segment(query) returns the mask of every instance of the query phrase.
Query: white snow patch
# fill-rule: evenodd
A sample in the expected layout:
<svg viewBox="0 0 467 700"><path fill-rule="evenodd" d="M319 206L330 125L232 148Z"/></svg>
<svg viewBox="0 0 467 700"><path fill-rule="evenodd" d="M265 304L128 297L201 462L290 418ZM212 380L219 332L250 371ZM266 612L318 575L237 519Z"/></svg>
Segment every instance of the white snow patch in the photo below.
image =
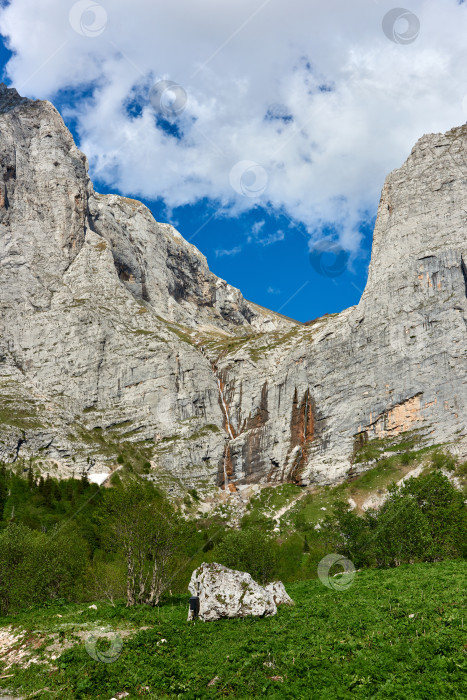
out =
<svg viewBox="0 0 467 700"><path fill-rule="evenodd" d="M109 477L110 476L110 472L96 472L88 475L88 480L92 483L98 484L99 486L103 484Z"/></svg>

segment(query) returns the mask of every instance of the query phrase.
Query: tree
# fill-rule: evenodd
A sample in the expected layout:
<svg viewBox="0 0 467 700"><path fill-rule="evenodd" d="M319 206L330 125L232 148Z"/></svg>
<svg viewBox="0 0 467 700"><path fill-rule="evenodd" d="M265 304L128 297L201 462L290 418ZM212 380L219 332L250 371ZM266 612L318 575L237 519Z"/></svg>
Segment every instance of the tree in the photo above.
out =
<svg viewBox="0 0 467 700"><path fill-rule="evenodd" d="M424 520L424 527L427 533L427 540L423 554L423 560L428 561L440 560L449 557L463 556L467 541L467 511L462 493L456 489L441 471L437 470L431 473L416 479L410 479L399 488L393 490L393 500L398 501L400 509L410 501L415 503Z"/></svg>
<svg viewBox="0 0 467 700"><path fill-rule="evenodd" d="M438 470L423 476L409 479L400 485L393 484L388 490L388 498L379 509L367 511L362 517L357 516L345 502L337 504L325 525L336 537L336 550L348 557L357 566L375 565L384 567L419 561L435 561L450 557L465 556L467 539L467 512L462 493L456 490L447 478Z"/></svg>
<svg viewBox="0 0 467 700"><path fill-rule="evenodd" d="M425 560L430 548L430 532L428 524L416 501L408 494L401 494L397 487L390 490L389 500L379 509L376 529L373 537L374 541L374 549L377 565L382 567L397 566L403 563L411 563Z"/></svg>
<svg viewBox="0 0 467 700"><path fill-rule="evenodd" d="M87 570L87 589L91 599L108 600L114 607L116 600L125 598L126 590L125 562L120 558L113 561L103 561L98 557Z"/></svg>
<svg viewBox="0 0 467 700"><path fill-rule="evenodd" d="M33 492L35 485L35 480L32 465L30 462L29 466L27 479L28 477L28 487L29 491Z"/></svg>
<svg viewBox="0 0 467 700"><path fill-rule="evenodd" d="M255 529L233 530L227 533L217 550L216 557L220 563L232 568L248 572L255 580L266 583L272 580L276 571L277 561L276 546L271 536Z"/></svg>
<svg viewBox="0 0 467 700"><path fill-rule="evenodd" d="M9 523L5 530L0 533L0 611L5 614L30 604L43 602L55 598L74 598L81 589L87 558L86 543L74 532L73 528L55 529L48 535L30 529L23 524Z"/></svg>
<svg viewBox="0 0 467 700"><path fill-rule="evenodd" d="M330 551L336 551L348 558L358 567L370 565L375 563L374 557L372 535L373 525L371 521L371 515L366 513L361 517L356 514L345 501L338 501L334 506L331 512L327 513L321 528L321 535L327 542Z"/></svg>
<svg viewBox="0 0 467 700"><path fill-rule="evenodd" d="M103 503L100 521L106 533L104 540L108 549L117 548L124 553L126 564L126 584L127 606L138 604L158 605L162 595L168 588L174 574L181 538L181 522L169 503L152 485L134 481L114 487L107 492Z"/></svg>
<svg viewBox="0 0 467 700"><path fill-rule="evenodd" d="M89 485L90 484L88 476L85 470L83 469L80 476L81 476L80 481L78 487L78 492L81 494L85 492Z"/></svg>
<svg viewBox="0 0 467 700"><path fill-rule="evenodd" d="M44 500L44 505L48 508L52 508L53 481L48 473L46 479L43 485L42 489L42 493Z"/></svg>

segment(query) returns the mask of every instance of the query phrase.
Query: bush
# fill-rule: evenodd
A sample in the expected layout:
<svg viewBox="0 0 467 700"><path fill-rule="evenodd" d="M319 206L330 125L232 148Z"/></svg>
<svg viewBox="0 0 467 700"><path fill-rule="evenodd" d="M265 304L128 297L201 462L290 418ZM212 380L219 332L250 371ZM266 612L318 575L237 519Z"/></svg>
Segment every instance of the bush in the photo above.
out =
<svg viewBox="0 0 467 700"><path fill-rule="evenodd" d="M116 559L117 560L106 562L108 561L97 560L90 565L87 572L87 596L89 600L108 600L113 606L117 600L125 600L126 592L126 569L125 564L122 560Z"/></svg>
<svg viewBox="0 0 467 700"><path fill-rule="evenodd" d="M44 602L51 599L80 597L87 558L86 543L70 529L54 530L49 534L34 531L21 524L10 523L0 534L0 609L3 615L31 604Z"/></svg>
<svg viewBox="0 0 467 700"><path fill-rule="evenodd" d="M257 581L264 583L271 581L276 574L277 568L277 547L272 538L262 531L251 530L235 530L228 533L218 547L215 553L217 561L227 567L247 572Z"/></svg>
<svg viewBox="0 0 467 700"><path fill-rule="evenodd" d="M454 471L456 467L456 462L451 454L447 454L440 452L434 452L431 457L431 461L433 465L436 469L444 469L447 471Z"/></svg>
<svg viewBox="0 0 467 700"><path fill-rule="evenodd" d="M396 566L417 561L437 561L464 556L467 552L467 512L462 495L439 470L427 475L409 479L399 486L394 484L389 489L388 500L377 510L369 511L359 518L344 502L336 506L326 526L336 537L337 549L352 560L356 566Z"/></svg>

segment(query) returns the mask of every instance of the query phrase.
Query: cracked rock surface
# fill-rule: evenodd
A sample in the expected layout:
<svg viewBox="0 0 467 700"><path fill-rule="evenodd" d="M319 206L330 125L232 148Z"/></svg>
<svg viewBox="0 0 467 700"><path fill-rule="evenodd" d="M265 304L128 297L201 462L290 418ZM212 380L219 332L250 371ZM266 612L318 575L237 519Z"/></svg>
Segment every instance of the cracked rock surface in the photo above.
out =
<svg viewBox="0 0 467 700"><path fill-rule="evenodd" d="M264 587L260 586L248 573L230 569L217 563L204 563L192 573L188 589L193 595L199 597L199 619L203 621L210 621L228 618L233 618L251 616L270 616L277 614L277 604L293 604L282 583L277 581ZM194 619L190 609L188 616L188 620Z"/></svg>
<svg viewBox="0 0 467 700"><path fill-rule="evenodd" d="M98 473L111 472L123 458L169 489L221 486L232 493L243 484L261 482L332 483L350 473L354 447L367 439L416 431L429 443L451 443L465 454L467 265L467 126L421 138L403 166L389 175L383 189L377 218L368 282L358 307L302 325L247 301L239 291L209 272L205 257L170 225L156 222L147 208L136 200L96 193L88 176L88 165L52 104L21 98L15 90L0 86L0 458L10 462L31 455L39 468L66 476L84 469Z"/></svg>

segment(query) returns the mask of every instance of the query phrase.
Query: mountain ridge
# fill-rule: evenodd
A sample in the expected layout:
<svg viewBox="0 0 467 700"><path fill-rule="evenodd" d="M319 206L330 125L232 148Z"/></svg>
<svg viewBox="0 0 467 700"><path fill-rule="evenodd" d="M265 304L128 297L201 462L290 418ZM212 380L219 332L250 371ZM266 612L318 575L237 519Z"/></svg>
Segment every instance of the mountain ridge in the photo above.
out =
<svg viewBox="0 0 467 700"><path fill-rule="evenodd" d="M465 344L467 309L465 259L466 127L422 137L403 166L389 174L383 188L376 225L368 281L358 305L303 325L245 300L239 291L209 272L205 257L168 224L158 224L144 205L124 197L96 194L89 178L87 160L74 143L59 114L50 103L31 101L5 86L0 87L0 113L1 335L0 457L14 463L21 456L31 457L38 468L65 475L82 470L108 472L125 462L169 488L220 486L231 493L248 483L332 483L366 466L353 464L352 455L362 441L416 430L428 443L449 442L464 455L466 384Z"/></svg>

